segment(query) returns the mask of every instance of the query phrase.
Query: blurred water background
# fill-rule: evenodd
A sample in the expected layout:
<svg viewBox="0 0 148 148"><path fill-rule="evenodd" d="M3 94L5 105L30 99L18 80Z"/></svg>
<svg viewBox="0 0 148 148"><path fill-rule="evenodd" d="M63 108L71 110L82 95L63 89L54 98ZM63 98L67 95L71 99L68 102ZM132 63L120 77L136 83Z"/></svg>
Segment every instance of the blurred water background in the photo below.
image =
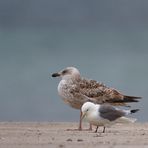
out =
<svg viewBox="0 0 148 148"><path fill-rule="evenodd" d="M148 8L148 1L142 0L105 0L30 0L0 0L0 121L79 121L79 111L75 110L64 104L58 95L57 90L57 86L60 79L55 79L51 78L51 74L60 70L68 66L76 66L80 71L82 76L100 81L111 87L113 87L128 95L142 96L143 98L140 102L132 104L132 108L140 108L140 112L134 115L139 121L143 122L148 120L147 111L148 101L147 97L148 91Z"/></svg>

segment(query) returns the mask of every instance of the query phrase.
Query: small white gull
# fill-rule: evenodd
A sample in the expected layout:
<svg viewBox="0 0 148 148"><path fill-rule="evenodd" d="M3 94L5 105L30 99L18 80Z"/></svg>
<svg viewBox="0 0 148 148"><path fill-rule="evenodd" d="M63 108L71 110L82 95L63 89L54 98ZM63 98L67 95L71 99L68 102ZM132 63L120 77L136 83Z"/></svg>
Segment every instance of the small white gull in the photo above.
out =
<svg viewBox="0 0 148 148"><path fill-rule="evenodd" d="M127 110L122 110L114 107L108 104L104 104L100 105L101 104L95 104L91 102L86 102L82 105L81 109L82 113L82 120L85 117L88 122L93 125L97 126L96 130L94 131L97 132L99 126L103 126L104 127L103 132L104 134L105 130L105 127L107 127L113 124L118 123L119 123L118 119L119 119L123 118L123 121L127 119L128 120L130 121L130 118L124 118L123 117L133 113L135 113L140 110L139 109ZM131 121L132 123L132 120Z"/></svg>
<svg viewBox="0 0 148 148"><path fill-rule="evenodd" d="M65 103L74 108L77 109L81 110L81 107L85 102L90 101L99 104L107 103L111 104L115 106L127 106L127 103L134 102L138 102L141 97L129 96L123 94L116 90L116 89L108 87L101 83L97 82L97 81L84 78L82 78L78 69L74 67L67 67L67 68L60 71L61 72L54 73L53 72L52 77L61 77L62 79L59 84L58 87L58 93ZM80 117L79 128L77 129L81 130L82 129L81 122L81 117L82 113L80 111Z"/></svg>

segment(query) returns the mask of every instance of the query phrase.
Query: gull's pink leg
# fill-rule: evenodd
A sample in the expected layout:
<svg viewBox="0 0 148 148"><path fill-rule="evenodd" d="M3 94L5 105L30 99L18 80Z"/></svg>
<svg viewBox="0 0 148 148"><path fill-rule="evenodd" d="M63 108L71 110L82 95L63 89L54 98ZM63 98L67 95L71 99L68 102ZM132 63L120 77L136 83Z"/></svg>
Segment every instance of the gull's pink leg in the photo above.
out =
<svg viewBox="0 0 148 148"><path fill-rule="evenodd" d="M79 125L78 129L66 129L69 131L74 131L75 130L82 131L82 112L80 110L80 116ZM88 129L85 131L92 130L92 125L90 123L89 129Z"/></svg>
<svg viewBox="0 0 148 148"><path fill-rule="evenodd" d="M80 110L80 114L79 127L76 129L66 129L69 131L81 131L82 129L82 112Z"/></svg>
<svg viewBox="0 0 148 148"><path fill-rule="evenodd" d="M80 118L78 130L81 131L82 129L82 112L80 110Z"/></svg>
<svg viewBox="0 0 148 148"><path fill-rule="evenodd" d="M90 124L89 129L91 132L92 128L92 124Z"/></svg>

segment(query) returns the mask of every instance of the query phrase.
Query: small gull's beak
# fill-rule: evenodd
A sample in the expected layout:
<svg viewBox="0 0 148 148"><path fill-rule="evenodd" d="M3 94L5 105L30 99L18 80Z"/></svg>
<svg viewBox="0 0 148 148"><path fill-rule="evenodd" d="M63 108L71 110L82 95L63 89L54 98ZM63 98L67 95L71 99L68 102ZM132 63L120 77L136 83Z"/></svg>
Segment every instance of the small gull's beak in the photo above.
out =
<svg viewBox="0 0 148 148"><path fill-rule="evenodd" d="M86 113L82 113L81 120L83 120L84 116L85 118Z"/></svg>
<svg viewBox="0 0 148 148"><path fill-rule="evenodd" d="M52 77L59 77L61 75L58 73L54 73L53 72Z"/></svg>

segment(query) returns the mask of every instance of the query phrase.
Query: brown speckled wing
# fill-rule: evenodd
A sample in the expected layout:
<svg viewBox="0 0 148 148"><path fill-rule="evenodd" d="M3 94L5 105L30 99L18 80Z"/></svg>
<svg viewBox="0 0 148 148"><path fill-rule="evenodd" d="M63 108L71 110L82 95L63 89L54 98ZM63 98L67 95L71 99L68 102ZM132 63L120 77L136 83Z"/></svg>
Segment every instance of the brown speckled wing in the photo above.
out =
<svg viewBox="0 0 148 148"><path fill-rule="evenodd" d="M90 98L91 98L91 99L94 103L98 103L100 104L105 103L109 103L113 105L127 106L126 105L126 103L133 102L139 102L135 99L139 99L141 97L135 97L125 96L115 89L114 88L110 88L101 83L97 82L98 81L91 80L81 79L83 80L79 81L79 86L78 90L81 94L85 95Z"/></svg>

